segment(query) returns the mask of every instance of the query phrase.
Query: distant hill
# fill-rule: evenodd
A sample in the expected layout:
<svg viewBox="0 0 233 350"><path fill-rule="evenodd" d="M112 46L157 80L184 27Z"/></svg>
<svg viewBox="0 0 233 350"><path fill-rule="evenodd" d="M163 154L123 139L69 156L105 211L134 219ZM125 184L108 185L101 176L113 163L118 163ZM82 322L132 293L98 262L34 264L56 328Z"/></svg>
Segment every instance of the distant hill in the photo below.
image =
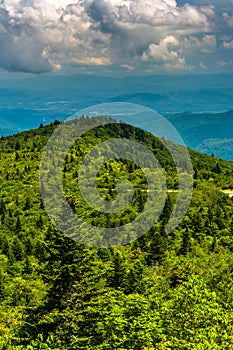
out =
<svg viewBox="0 0 233 350"><path fill-rule="evenodd" d="M197 147L197 151L202 152L208 154L212 154L225 159L232 159L233 147L233 138L231 139L210 139L205 141Z"/></svg>
<svg viewBox="0 0 233 350"><path fill-rule="evenodd" d="M233 108L232 107L232 90L225 89L227 90L204 88L195 89L191 86L186 89L178 89L170 90L169 88L165 91L159 88L156 88L149 92L142 91L118 95L110 98L107 102L127 102L141 104L156 110L162 113L168 113L166 112L175 113L181 111L191 111L200 113L204 111L217 112Z"/></svg>
<svg viewBox="0 0 233 350"><path fill-rule="evenodd" d="M208 152L208 154L215 153L220 157L226 157L226 159L233 159L231 149L228 144L222 143L223 151L219 148L213 150L213 139L231 139L233 134L232 127L232 112L225 112L233 110L233 96L232 75L159 75L116 77L88 75L78 75L66 76L58 75L54 76L46 75L21 79L0 80L0 135L7 135L38 127L41 123L48 124L56 119L62 121L80 110L84 108L103 103L120 102L127 102L139 104L153 109L166 116L171 123L176 127L189 147ZM208 149L201 144L211 139L212 140L208 145Z"/></svg>
<svg viewBox="0 0 233 350"><path fill-rule="evenodd" d="M213 153L218 157L233 160L233 114L233 110L221 113L180 113L166 116L169 121L175 126L183 138L188 147L204 152L211 155Z"/></svg>

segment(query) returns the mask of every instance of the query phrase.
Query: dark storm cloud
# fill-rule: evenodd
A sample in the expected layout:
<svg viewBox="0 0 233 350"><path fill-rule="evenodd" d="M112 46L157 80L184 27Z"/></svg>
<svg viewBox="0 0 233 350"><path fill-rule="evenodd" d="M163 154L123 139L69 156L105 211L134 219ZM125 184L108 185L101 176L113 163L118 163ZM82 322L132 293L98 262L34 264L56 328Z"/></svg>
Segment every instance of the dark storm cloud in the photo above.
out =
<svg viewBox="0 0 233 350"><path fill-rule="evenodd" d="M25 21L23 23L14 19L5 8L0 8L0 66L3 70L12 71L30 72L35 73L40 73L47 72L51 70L50 66L46 60L41 60L41 51L43 47L41 42L36 40L36 33L34 27Z"/></svg>

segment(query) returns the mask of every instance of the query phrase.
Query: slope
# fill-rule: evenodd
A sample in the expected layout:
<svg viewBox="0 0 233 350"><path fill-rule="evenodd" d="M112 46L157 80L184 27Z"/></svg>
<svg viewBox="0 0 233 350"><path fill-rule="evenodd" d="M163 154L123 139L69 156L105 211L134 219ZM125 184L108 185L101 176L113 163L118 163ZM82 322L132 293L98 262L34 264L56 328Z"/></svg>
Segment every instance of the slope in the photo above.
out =
<svg viewBox="0 0 233 350"><path fill-rule="evenodd" d="M108 249L89 248L78 244L58 231L47 216L41 200L38 181L40 160L43 148L56 125L52 125L0 139L1 158L0 169L1 192L0 219L1 224L0 239L0 349L127 349L201 349L205 343L205 349L232 349L233 293L232 201L221 189L233 188L233 163L225 161L190 150L194 169L195 185L192 202L182 223L171 233L166 233L165 228L176 197L176 191L168 194L164 210L158 221L145 235L125 246ZM153 151L166 171L167 187L174 191L177 187L177 172L171 157L162 142L152 135L126 125L114 124L108 128L100 127L88 133L74 145L67 156L63 174L64 192L74 211L97 225L119 225L119 218L93 214L90 208L80 205L80 196L77 186L77 172L81 159L93 145L113 137L124 136L141 142ZM115 199L115 180L123 174L125 178L129 178L140 191L136 193L133 204L121 219L121 225L139 214L146 199L146 182L143 174L138 167L122 159L109 161L98 173L97 182L101 195L108 200ZM173 144L174 150L179 151L179 146Z"/></svg>

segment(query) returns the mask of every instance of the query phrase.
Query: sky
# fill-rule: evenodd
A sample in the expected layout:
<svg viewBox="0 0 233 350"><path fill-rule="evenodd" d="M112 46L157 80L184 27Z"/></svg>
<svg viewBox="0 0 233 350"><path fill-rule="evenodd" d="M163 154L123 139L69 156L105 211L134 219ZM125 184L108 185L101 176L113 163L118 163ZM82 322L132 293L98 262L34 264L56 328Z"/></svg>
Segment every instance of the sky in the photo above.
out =
<svg viewBox="0 0 233 350"><path fill-rule="evenodd" d="M0 0L0 72L41 74L46 73L63 74L100 72L114 74L123 73L127 74L170 73L206 73L233 72L233 0L187 0L121 0Z"/></svg>

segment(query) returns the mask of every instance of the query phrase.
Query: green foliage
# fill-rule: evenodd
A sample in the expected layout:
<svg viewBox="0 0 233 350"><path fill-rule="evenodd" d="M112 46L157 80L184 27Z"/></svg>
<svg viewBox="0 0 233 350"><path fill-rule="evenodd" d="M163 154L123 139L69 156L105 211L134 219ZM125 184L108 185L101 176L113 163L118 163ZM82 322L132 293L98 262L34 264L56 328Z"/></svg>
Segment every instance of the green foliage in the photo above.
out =
<svg viewBox="0 0 233 350"><path fill-rule="evenodd" d="M97 226L119 226L131 221L142 211L146 201L148 187L145 175L135 164L127 160L109 160L98 171L96 181L99 193L105 199L111 201L117 198L116 186L119 179L128 179L133 184L135 191L132 201L119 215L101 214L88 206L81 197L77 180L80 161L96 144L113 137L126 137L141 142L152 151L165 169L168 193L163 213L156 224L142 237L125 246L108 249L97 249L81 246L57 231L46 214L40 195L38 180L41 153L51 133L59 122L0 140L1 157L0 172L1 191L0 198L0 350L22 349L73 350L174 350L178 349L211 350L233 350L233 244L232 240L233 224L233 212L232 199L221 190L233 188L233 163L190 151L194 169L195 185L191 204L182 223L171 233L166 232L166 227L176 199L178 186L176 169L171 156L163 143L152 135L128 125L119 125L115 123L89 131L73 145L66 158L63 174L64 195L77 215ZM180 146L164 140L178 156ZM83 117L77 123L92 123L91 119ZM132 239L135 232L128 232Z"/></svg>

